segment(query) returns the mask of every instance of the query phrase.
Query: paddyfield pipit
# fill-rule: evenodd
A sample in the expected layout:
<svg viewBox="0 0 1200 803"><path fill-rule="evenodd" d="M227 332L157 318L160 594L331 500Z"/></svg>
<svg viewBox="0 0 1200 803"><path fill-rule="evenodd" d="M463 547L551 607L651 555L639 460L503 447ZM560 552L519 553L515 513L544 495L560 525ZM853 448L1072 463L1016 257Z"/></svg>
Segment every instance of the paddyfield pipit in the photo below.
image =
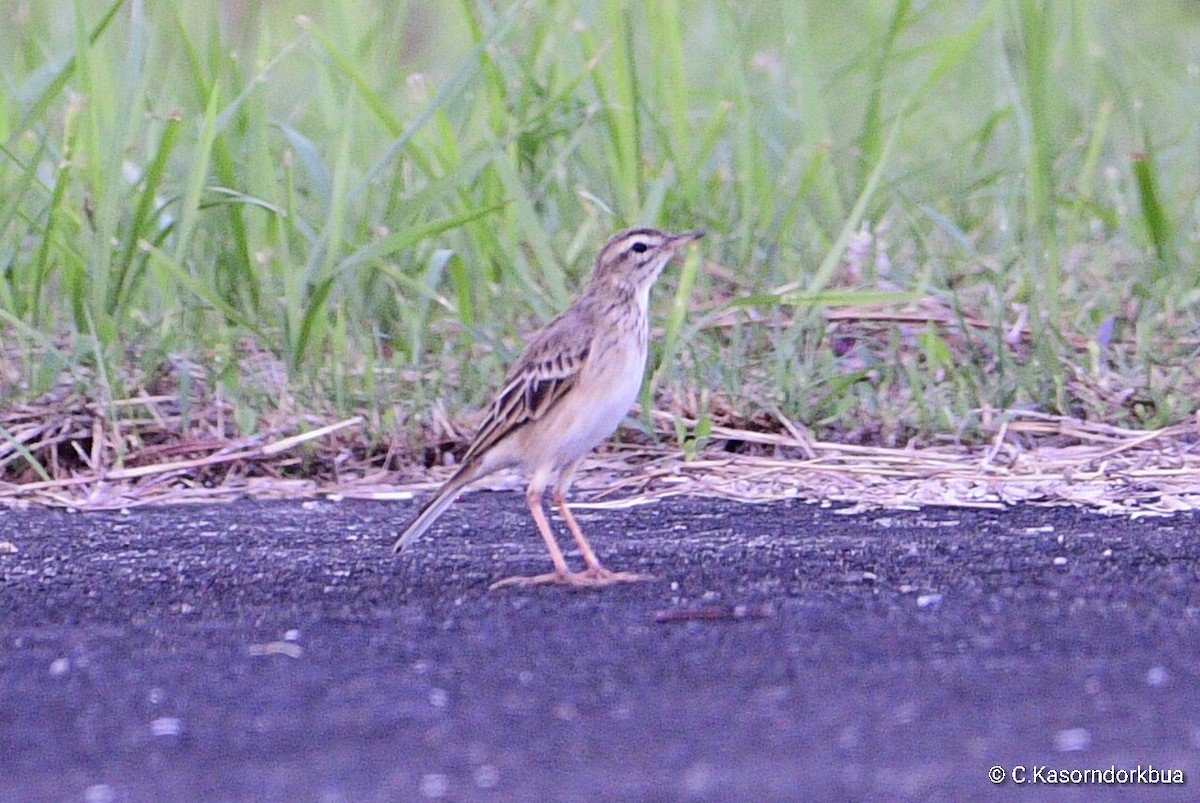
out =
<svg viewBox="0 0 1200 803"><path fill-rule="evenodd" d="M580 460L616 429L636 398L643 379L648 349L648 308L650 288L679 247L702 236L703 231L672 235L650 228L632 228L613 235L596 257L590 282L577 300L534 336L510 370L456 472L441 487L393 545L399 553L425 532L467 485L500 469L515 468L530 477L525 500L552 560L553 572L531 577L512 577L492 585L543 583L596 586L648 577L604 569L566 504L565 496ZM552 498L582 555L586 570L570 573L541 504L545 490L553 479Z"/></svg>

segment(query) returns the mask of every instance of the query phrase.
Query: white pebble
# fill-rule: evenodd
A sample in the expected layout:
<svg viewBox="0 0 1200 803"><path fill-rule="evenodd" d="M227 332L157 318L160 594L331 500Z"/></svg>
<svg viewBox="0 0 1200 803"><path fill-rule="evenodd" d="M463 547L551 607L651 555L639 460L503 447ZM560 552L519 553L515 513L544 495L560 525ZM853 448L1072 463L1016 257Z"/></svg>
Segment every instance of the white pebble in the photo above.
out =
<svg viewBox="0 0 1200 803"><path fill-rule="evenodd" d="M1091 734L1086 728L1071 728L1058 731L1053 736L1054 748L1057 752L1076 752L1085 750L1091 745Z"/></svg>

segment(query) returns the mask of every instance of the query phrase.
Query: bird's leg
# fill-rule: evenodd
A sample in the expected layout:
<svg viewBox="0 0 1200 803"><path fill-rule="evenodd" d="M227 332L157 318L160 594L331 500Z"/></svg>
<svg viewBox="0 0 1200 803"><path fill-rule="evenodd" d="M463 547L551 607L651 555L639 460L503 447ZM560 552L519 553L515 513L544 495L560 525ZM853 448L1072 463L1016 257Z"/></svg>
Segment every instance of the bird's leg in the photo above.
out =
<svg viewBox="0 0 1200 803"><path fill-rule="evenodd" d="M581 529L566 503L564 494L561 490L556 488L552 494L553 502L563 517L580 551L589 572L596 574L606 571L603 567L583 534Z"/></svg>
<svg viewBox="0 0 1200 803"><path fill-rule="evenodd" d="M542 495L545 487L534 480L526 491L526 503L549 552L554 568L554 572L535 576L516 576L505 578L492 584L490 590L511 585L524 585L554 583L570 583L570 579L573 575L569 572L561 551L556 541L542 505Z"/></svg>
<svg viewBox="0 0 1200 803"><path fill-rule="evenodd" d="M513 586L559 584L577 587L598 587L620 582L630 582L655 579L651 576L625 572L614 572L604 568L585 538L577 522L566 505L565 492L574 472L573 464L561 474L552 494L554 503L563 516L581 552L587 567L584 571L573 573L568 571L565 561L543 509L542 500L544 484L534 479L526 493L526 501L533 518L550 554L554 568L554 572L531 576L516 576L505 578L490 585L491 589Z"/></svg>
<svg viewBox="0 0 1200 803"><path fill-rule="evenodd" d="M562 553L557 543L549 523L545 515L542 503L542 490L538 488L535 493L532 489L526 493L527 504L548 550L557 575L564 576L569 573Z"/></svg>
<svg viewBox="0 0 1200 803"><path fill-rule="evenodd" d="M573 576L572 584L581 585L605 585L618 582L630 582L653 579L653 576L624 572L613 572L603 567L584 535L579 525L566 503L565 494L572 480L578 461L564 469L552 492L552 501L561 514L581 553L587 568L584 572Z"/></svg>

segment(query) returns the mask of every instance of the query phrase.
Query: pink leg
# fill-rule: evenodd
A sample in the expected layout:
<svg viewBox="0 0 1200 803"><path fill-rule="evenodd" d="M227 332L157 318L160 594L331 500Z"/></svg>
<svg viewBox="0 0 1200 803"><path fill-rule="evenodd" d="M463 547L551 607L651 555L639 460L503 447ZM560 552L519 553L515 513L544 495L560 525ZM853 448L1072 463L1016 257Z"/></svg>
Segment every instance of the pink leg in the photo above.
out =
<svg viewBox="0 0 1200 803"><path fill-rule="evenodd" d="M571 576L544 511L541 500L543 488L535 486L532 482L526 493L527 506L544 541L554 566L554 572L531 577L517 576L505 578L492 584L491 589L512 585L521 585L551 583L568 583Z"/></svg>
<svg viewBox="0 0 1200 803"><path fill-rule="evenodd" d="M655 579L651 576L624 572L614 572L604 568L585 538L580 527L565 502L565 492L574 474L575 464L562 471L552 494L554 503L562 515L582 555L587 567L585 571L574 573L568 571L565 561L543 509L542 500L544 485L536 476L526 491L526 501L532 516L549 552L554 568L554 572L533 576L516 576L505 578L491 585L491 589L517 585L563 584L578 587L597 587L622 582L628 582Z"/></svg>
<svg viewBox="0 0 1200 803"><path fill-rule="evenodd" d="M582 532L581 528L567 505L565 496L578 465L578 461L563 470L552 492L552 500L562 516L580 551L587 567L586 571L582 573L591 579L595 585L605 585L618 582L629 582L654 579L650 576L624 572L614 572L604 568Z"/></svg>

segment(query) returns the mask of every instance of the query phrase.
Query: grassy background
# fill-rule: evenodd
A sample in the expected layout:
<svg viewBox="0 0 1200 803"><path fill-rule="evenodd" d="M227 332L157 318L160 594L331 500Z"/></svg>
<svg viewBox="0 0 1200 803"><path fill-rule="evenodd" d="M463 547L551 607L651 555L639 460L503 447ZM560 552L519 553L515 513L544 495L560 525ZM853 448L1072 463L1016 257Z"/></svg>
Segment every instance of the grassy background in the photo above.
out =
<svg viewBox="0 0 1200 803"><path fill-rule="evenodd" d="M858 3L581 0L577 2L181 2L1 0L0 40L0 407L76 397L96 402L113 434L116 461L138 445L121 436L120 421L146 412L117 402L145 393L176 396L183 418L219 399L225 434L254 432L281 420L366 414L374 441L416 448L439 423L483 405L526 334L567 304L586 278L591 256L611 231L636 222L711 232L684 264L665 273L655 300L663 327L645 396L682 413L746 423L786 415L826 438L890 444L985 437L983 410L1034 409L1136 426L1158 426L1191 415L1199 402L1200 4L998 0Z"/></svg>

